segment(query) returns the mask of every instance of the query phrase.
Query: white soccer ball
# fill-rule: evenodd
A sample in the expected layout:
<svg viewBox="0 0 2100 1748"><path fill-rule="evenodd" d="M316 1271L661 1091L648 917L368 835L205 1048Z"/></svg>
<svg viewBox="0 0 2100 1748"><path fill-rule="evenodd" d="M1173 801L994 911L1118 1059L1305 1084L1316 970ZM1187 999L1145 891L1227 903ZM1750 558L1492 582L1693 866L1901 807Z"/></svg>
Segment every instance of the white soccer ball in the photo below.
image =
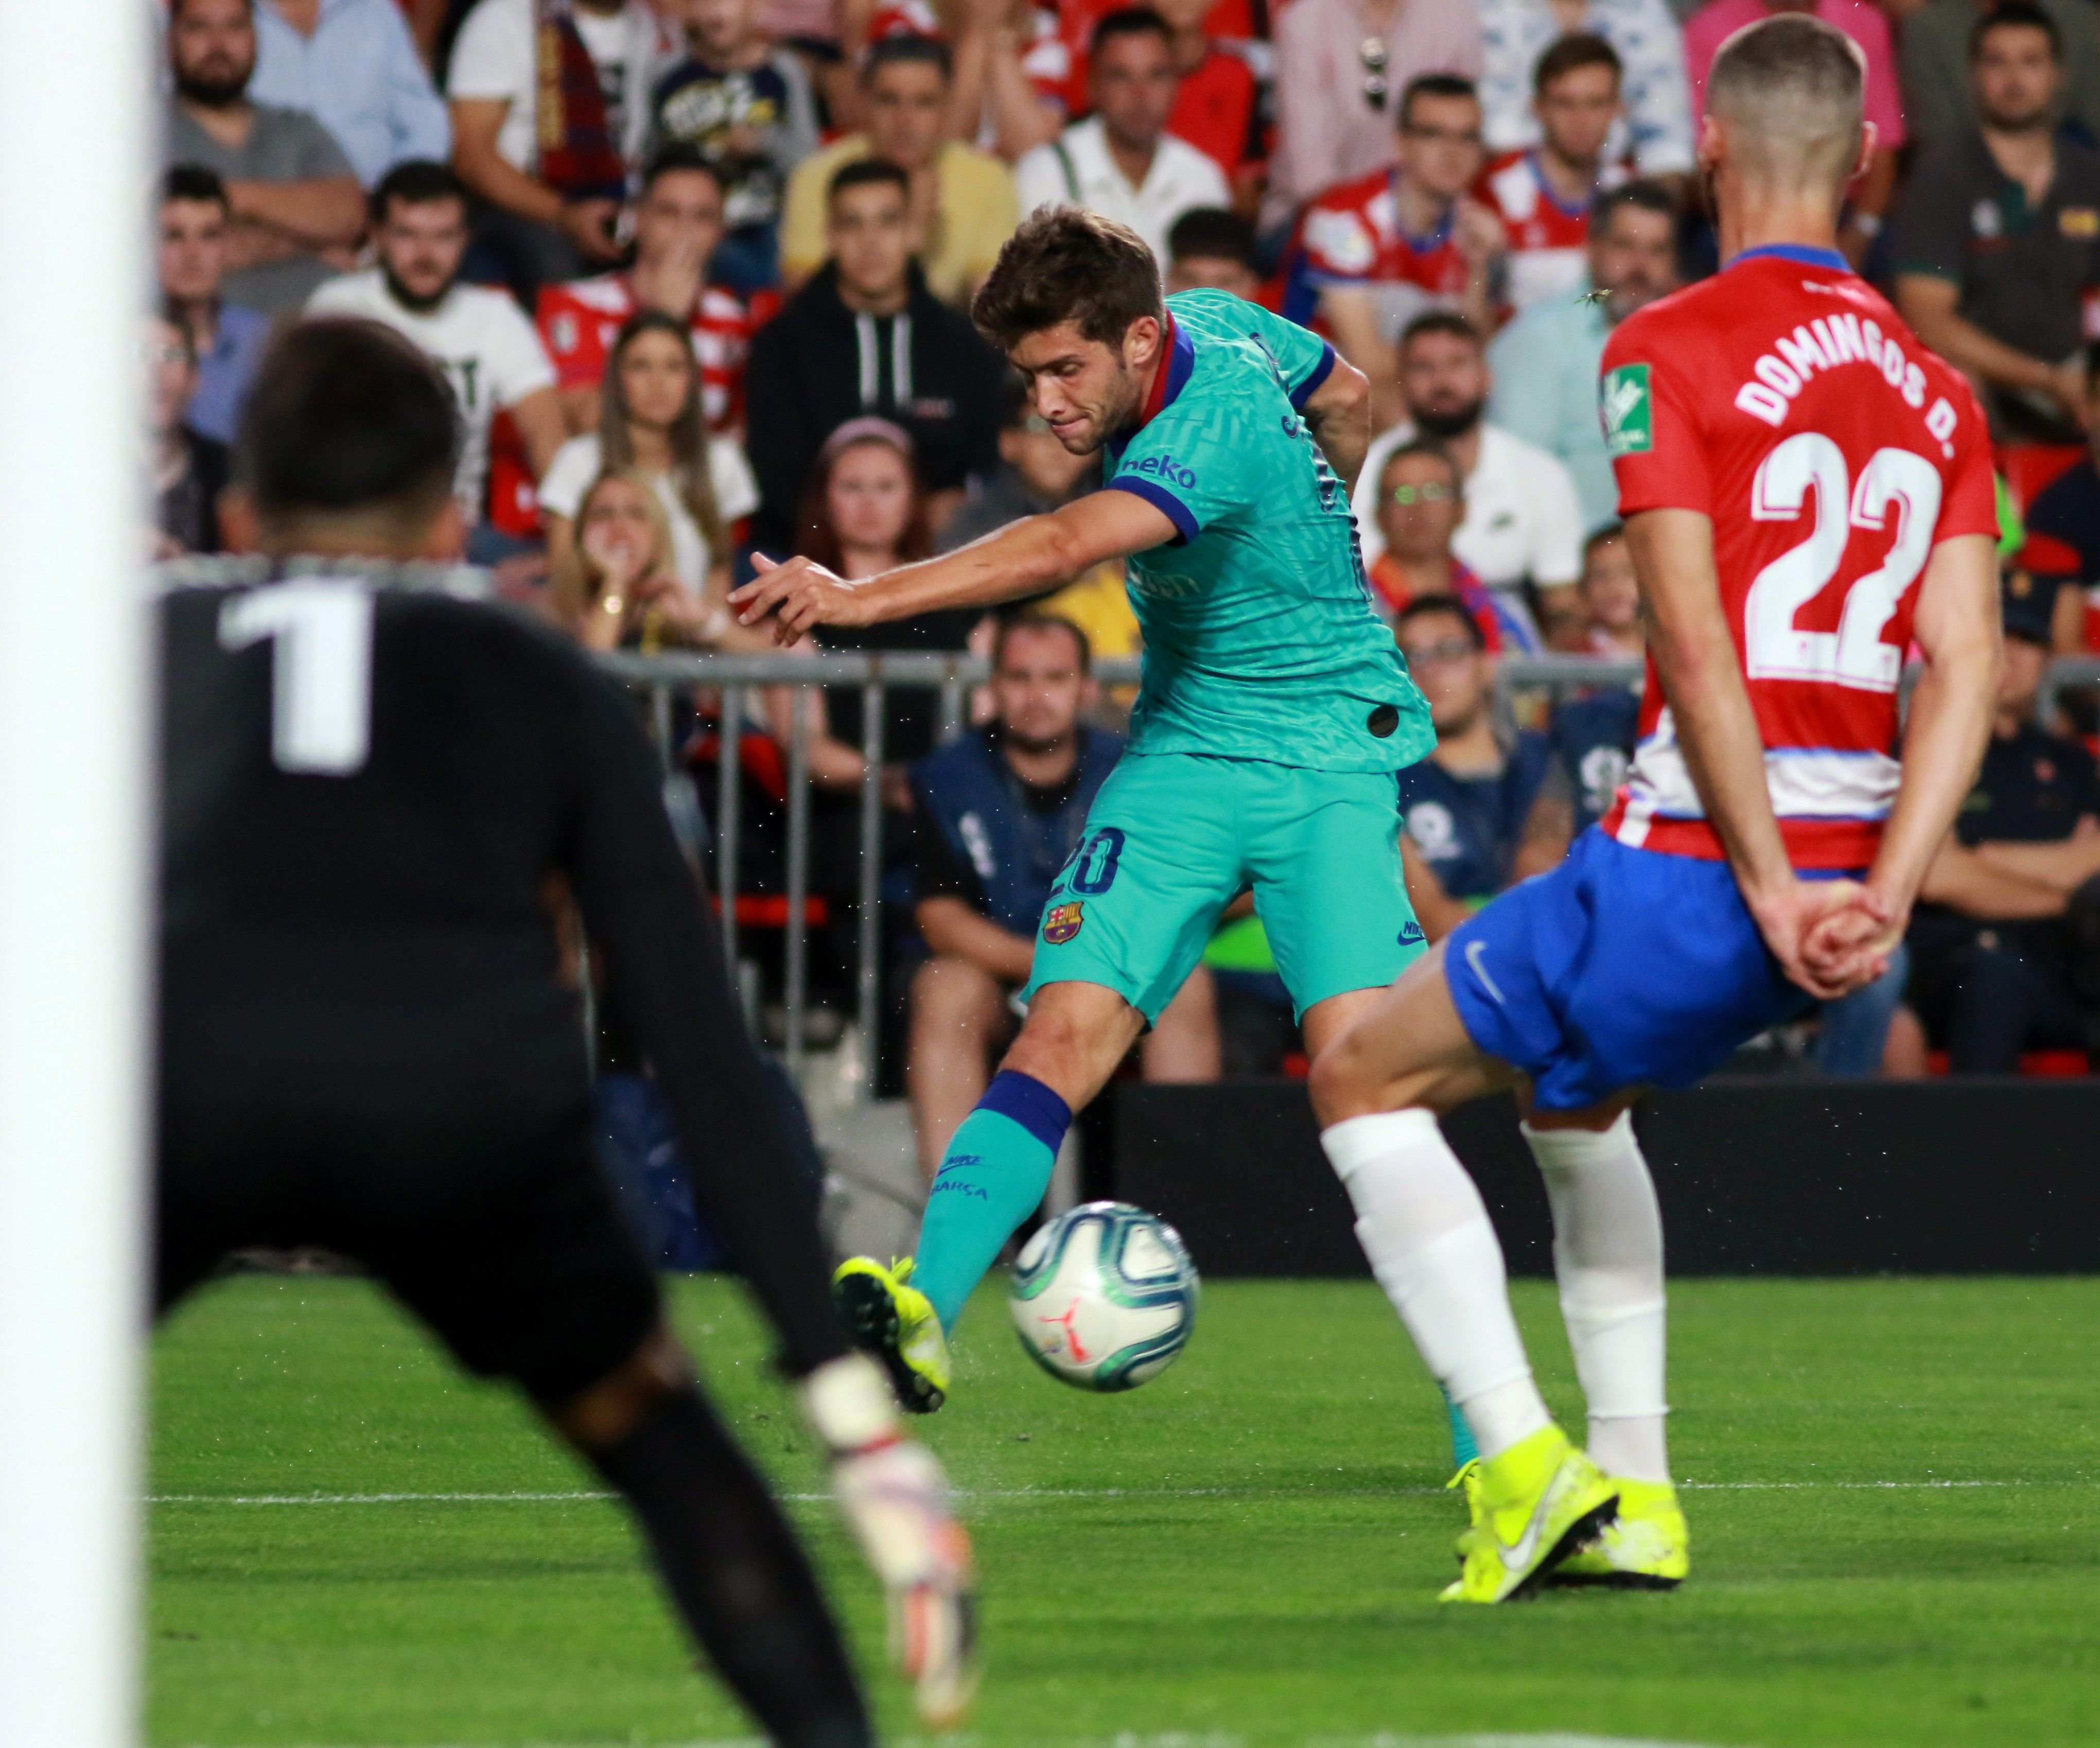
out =
<svg viewBox="0 0 2100 1748"><path fill-rule="evenodd" d="M1023 1348L1047 1372L1075 1387L1105 1393L1131 1389L1158 1375L1181 1352L1190 1335L1199 1292L1198 1274L1177 1232L1155 1216L1127 1203L1099 1201L1075 1207L1043 1225L1021 1253L1012 1280L1010 1307Z"/></svg>

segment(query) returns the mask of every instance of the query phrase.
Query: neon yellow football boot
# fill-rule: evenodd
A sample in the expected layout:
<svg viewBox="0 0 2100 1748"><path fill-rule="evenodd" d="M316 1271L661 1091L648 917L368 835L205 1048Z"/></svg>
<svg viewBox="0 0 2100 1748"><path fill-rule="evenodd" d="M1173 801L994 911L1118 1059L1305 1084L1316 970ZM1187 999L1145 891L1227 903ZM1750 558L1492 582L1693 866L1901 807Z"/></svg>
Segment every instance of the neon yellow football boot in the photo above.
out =
<svg viewBox="0 0 2100 1748"><path fill-rule="evenodd" d="M838 1267L833 1278L834 1297L855 1344L880 1359L888 1371L901 1405L909 1412L932 1414L945 1402L951 1380L951 1358L938 1318L926 1295L907 1284L913 1268L912 1260L893 1260L888 1269L868 1256L850 1258Z"/></svg>
<svg viewBox="0 0 2100 1748"><path fill-rule="evenodd" d="M1498 1454L1461 1472L1471 1521L1458 1541L1461 1576L1440 1594L1443 1601L1489 1604L1527 1597L1560 1561L1611 1520L1617 1504L1617 1489L1557 1426L1548 1425Z"/></svg>
<svg viewBox="0 0 2100 1748"><path fill-rule="evenodd" d="M1602 1586L1626 1588L1671 1589L1688 1574L1688 1530L1672 1485L1612 1477L1608 1484L1620 1493L1618 1516L1553 1569L1547 1581L1552 1584Z"/></svg>

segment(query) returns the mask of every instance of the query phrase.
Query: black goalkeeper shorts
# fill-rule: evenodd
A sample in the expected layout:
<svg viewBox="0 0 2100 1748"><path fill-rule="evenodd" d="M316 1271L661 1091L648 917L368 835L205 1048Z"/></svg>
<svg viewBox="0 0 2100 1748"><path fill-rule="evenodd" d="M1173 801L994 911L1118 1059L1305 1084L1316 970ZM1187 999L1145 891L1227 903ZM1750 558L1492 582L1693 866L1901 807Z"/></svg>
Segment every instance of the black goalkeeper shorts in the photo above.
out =
<svg viewBox="0 0 2100 1748"><path fill-rule="evenodd" d="M602 1379L634 1353L661 1315L657 1284L591 1158L580 1040L575 1033L420 1036L414 1013L377 1050L320 1048L293 1016L170 1002L163 1011L157 1216L157 1310L163 1313L237 1250L320 1247L366 1265L477 1375L512 1379L540 1402L557 1405Z"/></svg>

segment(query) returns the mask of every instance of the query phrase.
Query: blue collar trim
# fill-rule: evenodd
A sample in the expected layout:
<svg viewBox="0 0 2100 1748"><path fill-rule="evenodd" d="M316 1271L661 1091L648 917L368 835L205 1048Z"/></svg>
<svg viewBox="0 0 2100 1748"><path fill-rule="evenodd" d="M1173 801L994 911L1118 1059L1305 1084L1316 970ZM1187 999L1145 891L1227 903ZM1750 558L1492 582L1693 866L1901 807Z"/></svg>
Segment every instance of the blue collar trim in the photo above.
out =
<svg viewBox="0 0 2100 1748"><path fill-rule="evenodd" d="M1564 217L1573 219L1582 217L1590 210L1590 200L1582 200L1572 205L1563 203L1555 192L1543 168L1538 151L1534 149L1526 152L1525 157L1541 192L1546 202Z"/></svg>
<svg viewBox="0 0 2100 1748"><path fill-rule="evenodd" d="M1724 269L1758 258L1775 258L1848 274L1853 270L1846 258L1835 249L1793 245L1776 244L1759 246L1742 251L1725 263Z"/></svg>
<svg viewBox="0 0 2100 1748"><path fill-rule="evenodd" d="M1193 373L1194 360L1194 350L1193 340L1185 327L1174 322L1167 372L1166 390L1158 411L1172 404L1186 385Z"/></svg>

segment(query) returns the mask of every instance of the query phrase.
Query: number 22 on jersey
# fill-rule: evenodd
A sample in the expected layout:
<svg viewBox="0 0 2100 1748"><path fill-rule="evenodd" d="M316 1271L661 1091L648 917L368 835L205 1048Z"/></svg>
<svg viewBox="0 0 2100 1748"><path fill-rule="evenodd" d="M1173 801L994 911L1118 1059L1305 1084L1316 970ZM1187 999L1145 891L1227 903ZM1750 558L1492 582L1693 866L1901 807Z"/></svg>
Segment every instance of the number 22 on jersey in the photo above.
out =
<svg viewBox="0 0 2100 1748"><path fill-rule="evenodd" d="M1803 430L1776 444L1759 466L1753 481L1751 515L1758 521L1793 521L1801 515L1811 490L1815 498L1815 523L1806 540L1763 567L1752 584L1745 603L1745 668L1750 679L1798 679L1882 692L1895 691L1899 683L1904 651L1883 639L1884 631L1930 555L1942 497L1941 476L1931 463L1912 451L1887 446L1873 452L1855 483L1838 444L1822 433ZM1796 623L1799 613L1837 577L1854 529L1878 532L1890 528L1894 531L1882 563L1849 584L1836 631L1803 630Z"/></svg>
<svg viewBox="0 0 2100 1748"><path fill-rule="evenodd" d="M269 586L227 599L221 611L217 633L220 647L231 653L268 639L272 647L272 760L280 770L295 775L349 776L363 768L369 753L373 603L371 592L360 583L310 577Z"/></svg>

